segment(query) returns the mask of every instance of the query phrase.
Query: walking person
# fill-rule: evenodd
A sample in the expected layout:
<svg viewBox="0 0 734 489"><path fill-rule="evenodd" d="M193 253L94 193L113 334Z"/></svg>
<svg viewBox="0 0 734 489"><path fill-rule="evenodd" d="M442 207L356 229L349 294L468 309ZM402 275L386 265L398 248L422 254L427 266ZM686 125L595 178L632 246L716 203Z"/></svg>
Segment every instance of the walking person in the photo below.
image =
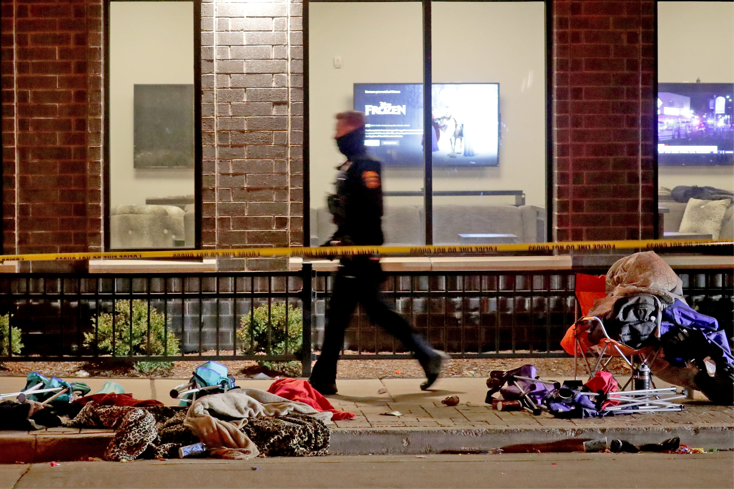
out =
<svg viewBox="0 0 734 489"><path fill-rule="evenodd" d="M411 350L425 372L426 380L420 387L423 391L429 389L439 376L443 360L449 357L444 353L433 349L424 337L420 335L398 314L389 308L379 295L379 287L384 278L378 257L364 255L350 257L341 257L341 264L334 281L328 308L322 350L309 379L312 386L323 395L336 394L337 363L344 341L345 333L350 317L360 303L373 324L378 325L403 343L406 348ZM336 232L324 246L341 246L382 245L384 241L381 223L383 211L383 196L380 161L368 153L364 144L365 132L365 116L361 111L346 111L336 115L336 144L348 160L338 167L340 171L336 184L336 193L328 197L329 209L337 226Z"/></svg>

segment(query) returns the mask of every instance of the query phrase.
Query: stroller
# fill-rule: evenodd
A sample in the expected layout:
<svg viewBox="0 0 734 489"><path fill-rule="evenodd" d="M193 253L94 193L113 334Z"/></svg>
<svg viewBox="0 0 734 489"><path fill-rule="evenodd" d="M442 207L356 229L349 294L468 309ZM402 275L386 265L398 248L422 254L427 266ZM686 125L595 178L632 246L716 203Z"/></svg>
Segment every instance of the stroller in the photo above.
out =
<svg viewBox="0 0 734 489"><path fill-rule="evenodd" d="M220 393L236 388L234 376L228 374L228 370L226 366L213 361L209 361L196 368L189 382L178 386L170 391L170 396L175 399L181 399L180 406L185 406L197 399L206 395Z"/></svg>

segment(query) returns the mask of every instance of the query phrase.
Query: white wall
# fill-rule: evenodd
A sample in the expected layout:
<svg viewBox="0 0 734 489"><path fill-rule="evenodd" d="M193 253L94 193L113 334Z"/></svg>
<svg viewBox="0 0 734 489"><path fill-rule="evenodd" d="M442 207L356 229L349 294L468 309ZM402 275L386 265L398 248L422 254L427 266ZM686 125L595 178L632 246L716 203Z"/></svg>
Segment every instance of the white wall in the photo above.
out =
<svg viewBox="0 0 734 489"><path fill-rule="evenodd" d="M545 207L545 144L545 60L544 7L541 2L433 2L433 82L438 83L467 82L498 82L500 86L500 108L503 127L499 168L434 168L434 190L524 190L529 204ZM328 3L309 4L310 124L311 207L324 206L325 195L333 191L336 164L343 160L333 141L334 113L352 108L353 83L420 83L422 79L422 19L420 3ZM384 168L385 190L420 190L423 185L423 170ZM493 198L485 198L486 203L514 203L511 197ZM333 56L342 56L342 69L334 69ZM421 203L402 198L399 203Z"/></svg>
<svg viewBox="0 0 734 489"><path fill-rule="evenodd" d="M144 204L146 198L194 194L194 169L135 169L133 163L133 84L194 84L193 2L110 2L110 198L112 206L123 204Z"/></svg>
<svg viewBox="0 0 734 489"><path fill-rule="evenodd" d="M659 72L658 81L662 83L694 83L699 77L702 83L734 83L734 2L662 2L658 2L658 60ZM687 167L683 166L659 166L659 185L670 189L680 185L712 186L734 192L734 166Z"/></svg>

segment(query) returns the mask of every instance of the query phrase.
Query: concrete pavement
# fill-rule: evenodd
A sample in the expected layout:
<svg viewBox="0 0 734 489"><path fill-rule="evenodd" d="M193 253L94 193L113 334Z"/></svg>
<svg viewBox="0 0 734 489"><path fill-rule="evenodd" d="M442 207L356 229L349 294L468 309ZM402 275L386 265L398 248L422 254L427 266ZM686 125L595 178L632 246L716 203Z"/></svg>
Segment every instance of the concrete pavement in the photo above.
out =
<svg viewBox="0 0 734 489"><path fill-rule="evenodd" d="M636 444L655 443L677 435L685 445L707 448L734 449L734 407L715 406L701 399L686 400L686 409L681 412L625 415L600 419L558 419L545 412L538 416L525 412L499 412L484 402L487 390L484 378L444 378L439 380L432 391L424 392L419 390L420 379L381 379L338 380L339 394L329 398L335 408L357 414L353 420L334 422L330 453L346 455L379 454L421 454L445 451L486 451L517 443L543 443L572 438L621 438ZM32 432L0 431L0 463L79 459L81 455L98 456L113 434L110 430L69 430L64 427ZM177 405L169 396L169 391L187 379L143 379L69 378L87 383L95 393L108 379L117 382L138 399L157 399L167 405ZM0 393L20 390L26 383L22 377L0 377ZM273 380L237 380L238 385L266 390ZM451 408L440 402L450 395L460 396L460 404ZM397 410L401 416L384 415Z"/></svg>

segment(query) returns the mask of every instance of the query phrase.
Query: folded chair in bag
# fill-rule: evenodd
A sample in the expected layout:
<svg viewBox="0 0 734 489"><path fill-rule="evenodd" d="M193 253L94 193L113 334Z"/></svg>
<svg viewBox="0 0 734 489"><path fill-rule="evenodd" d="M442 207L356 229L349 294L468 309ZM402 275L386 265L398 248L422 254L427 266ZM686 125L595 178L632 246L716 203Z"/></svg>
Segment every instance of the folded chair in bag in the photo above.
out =
<svg viewBox="0 0 734 489"><path fill-rule="evenodd" d="M226 366L213 361L209 361L196 368L189 382L178 386L170 391L170 396L175 399L181 399L180 405L184 406L196 399L205 395L225 392L236 387L234 377L228 374L228 370Z"/></svg>
<svg viewBox="0 0 734 489"><path fill-rule="evenodd" d="M491 404L494 399L494 395L499 392L503 400L517 400L521 402L522 406L536 415L540 414L540 407L545 397L560 386L557 382L540 380L537 376L537 368L533 365L524 365L518 368L506 371L492 371L487 381L488 391L485 402Z"/></svg>

